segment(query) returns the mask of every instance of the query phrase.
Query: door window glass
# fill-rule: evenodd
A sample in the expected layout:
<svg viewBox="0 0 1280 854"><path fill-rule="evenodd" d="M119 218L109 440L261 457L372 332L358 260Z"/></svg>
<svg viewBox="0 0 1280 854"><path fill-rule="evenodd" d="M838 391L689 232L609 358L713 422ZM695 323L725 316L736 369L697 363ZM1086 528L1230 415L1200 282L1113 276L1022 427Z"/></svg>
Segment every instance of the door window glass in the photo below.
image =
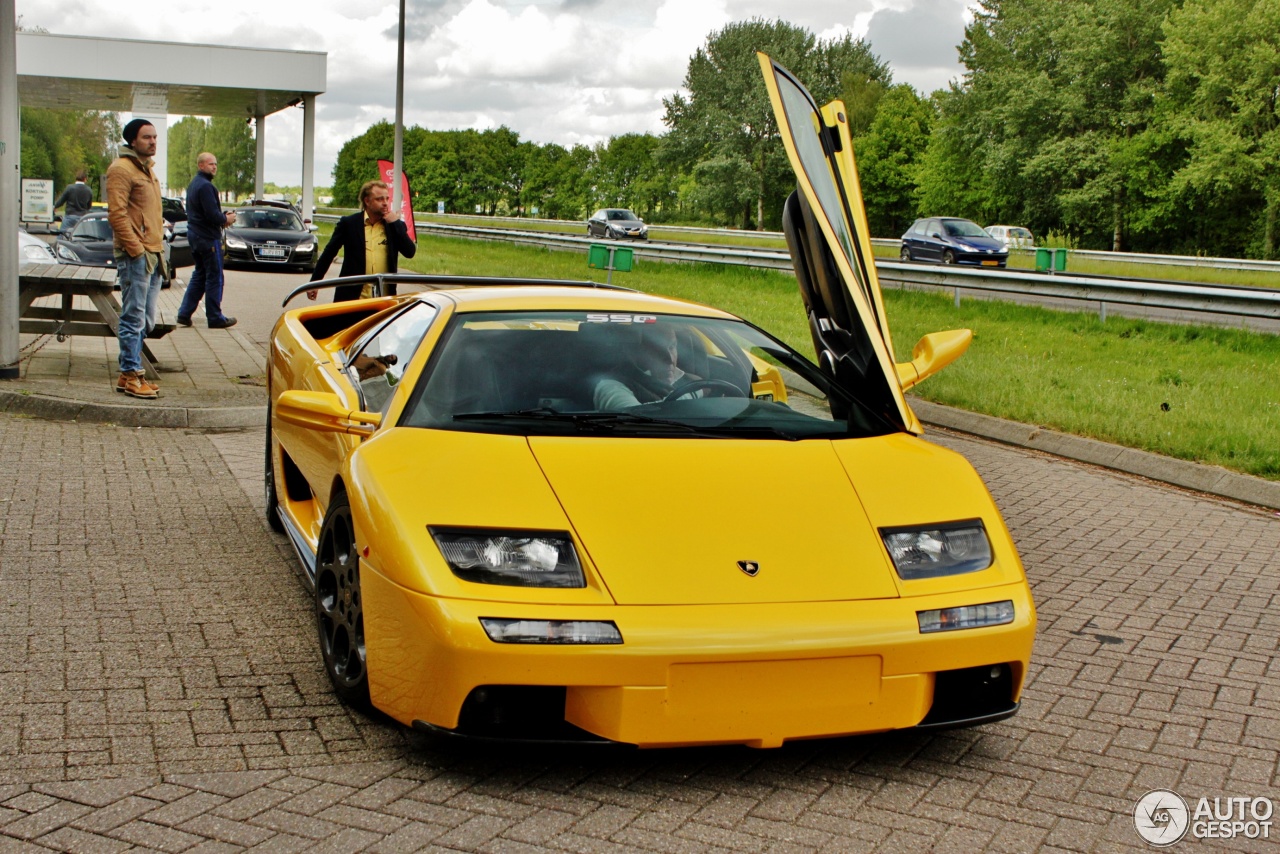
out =
<svg viewBox="0 0 1280 854"><path fill-rule="evenodd" d="M419 301L398 315L362 344L356 354L349 362L346 369L360 393L363 411L385 413L397 386L413 354L438 311L433 305Z"/></svg>

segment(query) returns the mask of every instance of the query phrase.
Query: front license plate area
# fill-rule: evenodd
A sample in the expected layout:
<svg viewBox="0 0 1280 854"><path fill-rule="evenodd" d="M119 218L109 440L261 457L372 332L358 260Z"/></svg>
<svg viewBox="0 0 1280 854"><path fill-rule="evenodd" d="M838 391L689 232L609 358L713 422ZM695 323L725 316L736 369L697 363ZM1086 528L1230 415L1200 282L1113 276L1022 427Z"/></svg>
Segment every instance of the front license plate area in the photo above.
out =
<svg viewBox="0 0 1280 854"><path fill-rule="evenodd" d="M287 251L286 249L277 247L264 247L259 250L259 254L264 257L284 257Z"/></svg>
<svg viewBox="0 0 1280 854"><path fill-rule="evenodd" d="M998 266L998 261L994 260L982 260L981 263L982 266Z"/></svg>

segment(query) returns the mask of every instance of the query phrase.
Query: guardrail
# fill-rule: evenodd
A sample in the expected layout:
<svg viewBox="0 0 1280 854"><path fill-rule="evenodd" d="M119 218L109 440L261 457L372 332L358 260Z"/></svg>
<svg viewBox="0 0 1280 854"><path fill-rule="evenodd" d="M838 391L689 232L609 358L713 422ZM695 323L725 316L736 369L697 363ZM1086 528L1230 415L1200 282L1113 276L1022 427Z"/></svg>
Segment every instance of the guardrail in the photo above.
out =
<svg viewBox="0 0 1280 854"><path fill-rule="evenodd" d="M1150 264L1162 266L1207 267L1236 270L1280 273L1280 261L1201 256L1170 255L1071 249L1072 256L1107 262ZM746 237L785 240L784 233L775 231L747 231L739 229L694 227L650 224L652 230L712 236L739 235ZM586 224L572 221L518 217L496 217L487 217L495 221L521 225L535 224L564 226ZM898 250L902 240L894 238L872 238L873 246ZM433 216L462 219L474 218L474 215L458 214L433 214ZM1033 253L1033 249L1013 250L1025 254Z"/></svg>
<svg viewBox="0 0 1280 854"><path fill-rule="evenodd" d="M882 283L889 286L928 287L954 290L958 302L962 290L1098 303L1100 316L1105 320L1107 305L1126 305L1257 319L1280 320L1280 290L1207 284L1188 284L1096 278L1059 273L1051 275L1027 271L970 269L877 259L876 266ZM792 272L789 252L741 247L689 246L651 241L628 243L636 257L672 262L733 264ZM424 221L414 223L418 229L444 235L542 246L582 252L601 239L543 232L450 225ZM336 215L316 215L318 221L335 221Z"/></svg>

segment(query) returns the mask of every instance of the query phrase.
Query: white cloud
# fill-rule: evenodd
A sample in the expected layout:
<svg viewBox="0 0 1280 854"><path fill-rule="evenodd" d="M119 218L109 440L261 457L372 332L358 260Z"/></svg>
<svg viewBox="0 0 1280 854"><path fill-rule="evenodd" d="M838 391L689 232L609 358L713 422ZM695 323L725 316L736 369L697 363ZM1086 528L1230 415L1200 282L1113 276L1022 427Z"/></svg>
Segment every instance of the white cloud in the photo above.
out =
<svg viewBox="0 0 1280 854"><path fill-rule="evenodd" d="M735 20L781 18L827 39L849 33L870 38L873 50L892 65L895 78L928 92L960 74L955 49L963 34L966 0L812 0L780 8L775 0L651 0L646 4L621 4L613 0L407 0L406 27L405 122L435 129L508 127L537 143L592 144L625 132L662 132L663 99L680 89L689 58L710 33ZM377 121L394 119L397 4L392 0L165 0L125 11L118 3L95 0L15 0L24 26L41 26L55 33L327 52L328 91L317 100L316 182L327 185L341 144ZM300 180L302 116L298 109L270 116L266 125L266 175L269 182L296 183Z"/></svg>

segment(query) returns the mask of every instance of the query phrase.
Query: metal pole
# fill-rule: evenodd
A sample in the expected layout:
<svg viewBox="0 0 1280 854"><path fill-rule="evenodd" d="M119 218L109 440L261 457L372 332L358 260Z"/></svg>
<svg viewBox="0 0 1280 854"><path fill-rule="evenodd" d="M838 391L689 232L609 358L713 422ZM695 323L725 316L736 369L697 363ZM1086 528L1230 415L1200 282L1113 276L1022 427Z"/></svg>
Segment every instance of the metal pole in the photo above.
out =
<svg viewBox="0 0 1280 854"><path fill-rule="evenodd" d="M17 379L19 375L19 344L18 217L20 178L20 122L17 83L16 52L16 17L15 0L0 0L0 379Z"/></svg>
<svg viewBox="0 0 1280 854"><path fill-rule="evenodd" d="M396 113L394 135L392 190L392 210L399 214L402 205L401 182L402 168L403 116L404 56L405 0L399 0L399 11L396 93Z"/></svg>

